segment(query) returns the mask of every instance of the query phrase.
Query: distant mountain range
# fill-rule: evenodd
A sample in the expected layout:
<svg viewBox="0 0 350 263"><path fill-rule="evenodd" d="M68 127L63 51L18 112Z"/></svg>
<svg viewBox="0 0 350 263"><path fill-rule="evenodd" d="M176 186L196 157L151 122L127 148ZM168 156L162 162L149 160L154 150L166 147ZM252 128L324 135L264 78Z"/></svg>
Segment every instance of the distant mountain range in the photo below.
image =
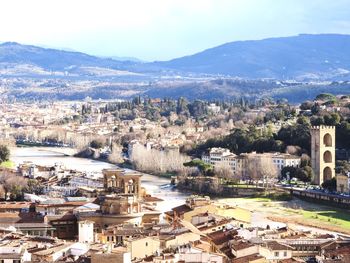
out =
<svg viewBox="0 0 350 263"><path fill-rule="evenodd" d="M305 34L291 37L274 38L252 41L243 41L231 42L220 46L205 50L196 54L163 62L156 62L157 66L184 71L212 74L220 74L243 77L244 78L274 78L278 79L295 78L316 78L320 77L324 78L345 75L349 76L350 70L350 35L331 34L311 35Z"/></svg>
<svg viewBox="0 0 350 263"><path fill-rule="evenodd" d="M313 99L318 93L350 94L350 35L325 34L323 35L307 35L251 41L243 41L228 43L193 55L166 61L142 62L132 58L128 59L115 57L111 58L104 58L73 51L39 47L9 42L0 44L0 98L40 100L60 99L79 100L89 96L94 99L131 98L138 95L150 97L170 97L175 98L182 96L192 99L222 99L246 97L252 99L267 97L278 99L286 98L291 102L300 102L306 99Z"/></svg>
<svg viewBox="0 0 350 263"><path fill-rule="evenodd" d="M119 70L124 70L134 64L136 62L126 61L120 61L109 58L102 58L85 54L80 52L69 51L45 48L29 45L24 45L14 42L7 42L0 44L0 68L7 69L14 67L23 69L18 65L26 65L27 67L32 66L33 72L28 69L26 72L36 74L40 68L39 72L48 71L55 71L62 72L74 70L75 72L79 68L95 67L99 68Z"/></svg>
<svg viewBox="0 0 350 263"><path fill-rule="evenodd" d="M76 52L44 48L28 45L23 45L13 42L0 43L0 68L18 67L18 65L26 65L26 71L29 75L28 64L34 68L33 74L44 71L72 71L76 74L86 74L86 68L94 68L134 72L145 74L149 73L161 75L165 73L175 73L180 75L197 74L220 75L252 79L261 78L290 79L329 79L350 77L350 35L331 34L311 35L304 34L298 36L249 41L242 41L232 42L200 52L196 54L167 61L160 61L148 63L144 63L133 58L129 60L98 57ZM23 74L23 67L20 67L21 71ZM13 69L10 73L17 72ZM83 72L78 70L84 68ZM90 75L94 75L95 70Z"/></svg>

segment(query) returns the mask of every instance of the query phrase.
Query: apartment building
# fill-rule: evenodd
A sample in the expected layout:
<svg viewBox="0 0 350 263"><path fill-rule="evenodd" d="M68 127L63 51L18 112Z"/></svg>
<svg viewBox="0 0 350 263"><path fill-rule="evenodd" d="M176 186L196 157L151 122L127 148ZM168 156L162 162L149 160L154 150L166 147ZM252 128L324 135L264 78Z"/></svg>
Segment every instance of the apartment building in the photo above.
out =
<svg viewBox="0 0 350 263"><path fill-rule="evenodd" d="M202 160L206 163L213 165L215 167L219 165L226 165L232 168L233 171L236 172L246 170L248 166L250 161L258 159L264 159L271 161L274 165L279 173L280 173L283 168L287 166L291 166L296 167L300 165L300 156L290 155L292 154L273 152L275 153L258 153L254 152L237 155L224 148L211 148L210 150L202 155Z"/></svg>

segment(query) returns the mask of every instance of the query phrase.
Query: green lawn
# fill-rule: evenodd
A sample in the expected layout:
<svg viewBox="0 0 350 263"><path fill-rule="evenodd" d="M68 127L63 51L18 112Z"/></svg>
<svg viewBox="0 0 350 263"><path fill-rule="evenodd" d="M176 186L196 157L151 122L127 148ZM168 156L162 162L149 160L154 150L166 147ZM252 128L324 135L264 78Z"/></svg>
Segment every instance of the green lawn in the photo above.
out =
<svg viewBox="0 0 350 263"><path fill-rule="evenodd" d="M14 162L13 162L9 160L9 161L2 162L0 165L0 167L10 168L14 168L15 165Z"/></svg>
<svg viewBox="0 0 350 263"><path fill-rule="evenodd" d="M350 213L346 211L337 210L319 211L308 211L302 210L301 213L305 219L322 221L322 223L324 223L341 227L345 229L350 229Z"/></svg>

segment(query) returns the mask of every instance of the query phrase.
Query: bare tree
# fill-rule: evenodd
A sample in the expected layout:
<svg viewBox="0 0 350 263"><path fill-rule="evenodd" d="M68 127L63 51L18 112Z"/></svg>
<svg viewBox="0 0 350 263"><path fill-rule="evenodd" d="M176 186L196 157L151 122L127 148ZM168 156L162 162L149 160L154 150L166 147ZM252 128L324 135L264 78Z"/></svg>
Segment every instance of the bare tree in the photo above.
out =
<svg viewBox="0 0 350 263"><path fill-rule="evenodd" d="M234 173L232 167L226 162L221 162L217 164L216 164L214 168L214 172L217 177L221 179L223 179L230 182L231 181L234 179Z"/></svg>
<svg viewBox="0 0 350 263"><path fill-rule="evenodd" d="M121 163L123 162L122 153L122 147L119 145L115 143L112 143L112 149L111 153L108 157L108 160L113 163Z"/></svg>
<svg viewBox="0 0 350 263"><path fill-rule="evenodd" d="M244 170L246 169L246 173L247 179L251 182L252 182L257 186L260 179L261 181L261 179L259 171L259 159L255 156L248 156L246 160L244 160L245 164L242 168L243 173L245 172Z"/></svg>
<svg viewBox="0 0 350 263"><path fill-rule="evenodd" d="M270 186L278 176L278 171L277 167L273 164L272 158L269 156L249 156L247 159L247 170L248 176L251 181L255 182L256 186L260 182L262 182L264 187L267 189L269 185L270 182Z"/></svg>
<svg viewBox="0 0 350 263"><path fill-rule="evenodd" d="M190 158L174 150L166 151L159 150L155 149L147 149L142 145L134 145L132 153L131 160L137 170L153 173L158 173L175 172L182 168L184 162L187 162Z"/></svg>
<svg viewBox="0 0 350 263"><path fill-rule="evenodd" d="M10 194L10 199L16 199L22 194L24 189L27 185L27 181L28 180L23 177L8 173L9 174L4 173L0 175L0 185L2 186L4 193L5 199L7 199L9 194Z"/></svg>
<svg viewBox="0 0 350 263"><path fill-rule="evenodd" d="M263 181L263 183L266 189L268 189L270 183L270 187L272 186L278 176L278 170L275 164L273 164L272 158L268 156L264 157L259 158L258 169L259 167L259 176Z"/></svg>

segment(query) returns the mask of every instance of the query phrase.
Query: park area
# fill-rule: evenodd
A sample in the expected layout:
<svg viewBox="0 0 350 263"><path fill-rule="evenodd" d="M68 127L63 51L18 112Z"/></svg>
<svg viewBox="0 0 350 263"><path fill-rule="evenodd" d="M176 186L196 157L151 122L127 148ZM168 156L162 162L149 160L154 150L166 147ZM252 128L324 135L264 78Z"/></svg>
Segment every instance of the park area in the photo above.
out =
<svg viewBox="0 0 350 263"><path fill-rule="evenodd" d="M312 229L317 229L321 230L320 233L333 232L348 234L350 235L350 211L345 209L341 209L323 205L307 202L296 198L286 201L281 201L268 197L244 198L229 198L219 199L217 202L249 210L252 214L251 220L253 225L258 222L267 222L269 221L285 223L294 228L299 228L301 226Z"/></svg>

